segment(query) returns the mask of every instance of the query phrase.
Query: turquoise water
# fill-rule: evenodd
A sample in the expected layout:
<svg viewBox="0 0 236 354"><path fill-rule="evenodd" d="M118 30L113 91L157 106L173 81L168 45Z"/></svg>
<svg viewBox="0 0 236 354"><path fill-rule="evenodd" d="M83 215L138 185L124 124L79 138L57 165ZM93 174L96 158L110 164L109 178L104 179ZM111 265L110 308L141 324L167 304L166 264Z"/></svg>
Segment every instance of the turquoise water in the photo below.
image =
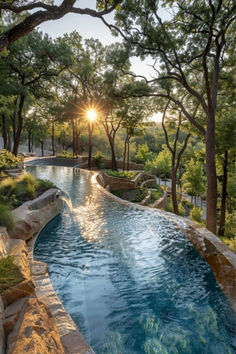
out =
<svg viewBox="0 0 236 354"><path fill-rule="evenodd" d="M48 263L50 276L56 292L87 341L97 353L117 354L154 353L175 353L218 354L235 352L235 316L207 264L196 250L174 226L150 211L142 211L119 204L103 194L91 184L89 174L68 168L60 167L35 166L27 168L38 177L50 179L70 196L74 210L65 209L61 216L57 217L42 230L37 240L34 252L35 258Z"/></svg>

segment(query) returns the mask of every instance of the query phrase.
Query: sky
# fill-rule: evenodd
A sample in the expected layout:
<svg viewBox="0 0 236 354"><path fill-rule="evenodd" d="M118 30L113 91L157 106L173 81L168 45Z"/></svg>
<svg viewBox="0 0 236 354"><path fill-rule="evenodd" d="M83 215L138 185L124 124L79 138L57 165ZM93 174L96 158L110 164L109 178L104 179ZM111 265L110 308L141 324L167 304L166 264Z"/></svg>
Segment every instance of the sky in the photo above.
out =
<svg viewBox="0 0 236 354"><path fill-rule="evenodd" d="M99 40L103 45L109 45L117 41L121 41L121 37L113 37L110 31L103 23L100 19L85 15L73 14L71 13L66 15L60 19L53 21L48 21L40 25L40 26L37 28L47 34L54 39L66 33L72 32L76 30L84 39L90 38L94 38ZM154 71L150 66L152 62L151 58L142 62L138 57L132 57L131 60L131 70L138 75L144 75L149 79L154 76ZM82 8L86 7L95 9L96 0L79 0L76 5ZM113 23L113 14L105 15L106 22ZM160 119L160 114L153 116L153 119L159 121ZM55 4L61 3L62 1L56 0Z"/></svg>

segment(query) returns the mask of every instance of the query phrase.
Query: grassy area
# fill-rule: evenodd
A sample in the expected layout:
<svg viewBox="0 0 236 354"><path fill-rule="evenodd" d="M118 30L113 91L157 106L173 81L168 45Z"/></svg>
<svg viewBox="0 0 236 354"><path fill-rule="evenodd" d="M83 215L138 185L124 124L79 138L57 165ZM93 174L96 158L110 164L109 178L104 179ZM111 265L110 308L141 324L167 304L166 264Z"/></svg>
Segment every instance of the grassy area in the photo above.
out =
<svg viewBox="0 0 236 354"><path fill-rule="evenodd" d="M68 151L63 150L63 151L55 156L58 158L63 158L74 159L72 158L76 159L79 157L77 156L73 156L73 153L72 153Z"/></svg>
<svg viewBox="0 0 236 354"><path fill-rule="evenodd" d="M5 290L18 284L24 280L24 279L17 266L13 263L14 259L14 257L10 256L8 256L0 260L0 294Z"/></svg>
<svg viewBox="0 0 236 354"><path fill-rule="evenodd" d="M4 179L0 181L0 203L4 204L8 204L10 208L14 208L19 206L24 202L35 198L42 193L50 188L54 187L53 183L49 181L45 181L40 179L36 179L36 178L29 174L23 174L16 177L9 177Z"/></svg>
<svg viewBox="0 0 236 354"><path fill-rule="evenodd" d="M105 170L106 174L112 177L125 178L130 179L130 180L136 177L139 172L137 171L133 172L135 171L130 172L132 171L117 171L109 170Z"/></svg>
<svg viewBox="0 0 236 354"><path fill-rule="evenodd" d="M151 196L150 203L154 203L157 200L163 196L163 189L158 185L156 185L155 189L157 190L155 191L151 191Z"/></svg>
<svg viewBox="0 0 236 354"><path fill-rule="evenodd" d="M0 226L5 226L9 233L14 227L14 220L12 215L11 212L10 208L8 204L1 204L0 202Z"/></svg>

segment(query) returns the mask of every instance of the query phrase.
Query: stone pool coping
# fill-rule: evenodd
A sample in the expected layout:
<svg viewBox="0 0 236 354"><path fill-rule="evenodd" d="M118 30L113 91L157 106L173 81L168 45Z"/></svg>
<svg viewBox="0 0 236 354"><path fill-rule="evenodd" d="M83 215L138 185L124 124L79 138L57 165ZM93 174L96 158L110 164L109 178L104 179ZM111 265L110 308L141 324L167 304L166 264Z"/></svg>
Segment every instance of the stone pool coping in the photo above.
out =
<svg viewBox="0 0 236 354"><path fill-rule="evenodd" d="M230 248L225 244L214 234L200 225L186 218L161 210L154 209L148 206L138 205L118 197L114 195L107 190L100 184L98 176L100 176L98 172L92 175L92 183L102 192L114 200L127 206L142 210L150 210L157 215L166 219L172 223L177 229L181 231L200 253L210 266L214 274L216 279L235 312L236 312L236 256Z"/></svg>

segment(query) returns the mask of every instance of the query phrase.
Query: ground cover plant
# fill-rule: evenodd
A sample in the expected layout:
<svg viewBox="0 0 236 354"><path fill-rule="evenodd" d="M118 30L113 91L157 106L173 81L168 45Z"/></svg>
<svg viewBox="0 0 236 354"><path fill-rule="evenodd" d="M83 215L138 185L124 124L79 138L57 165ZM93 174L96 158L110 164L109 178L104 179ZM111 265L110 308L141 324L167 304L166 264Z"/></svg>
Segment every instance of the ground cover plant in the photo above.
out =
<svg viewBox="0 0 236 354"><path fill-rule="evenodd" d="M39 179L37 179L30 174L23 174L16 177L8 177L4 179L0 182L0 202L8 204L11 209L17 207L26 201L30 200L37 197L39 195L50 188L53 188L54 186L52 182Z"/></svg>
<svg viewBox="0 0 236 354"><path fill-rule="evenodd" d="M8 256L0 260L0 294L9 288L14 286L20 283L24 280L24 278L20 272L18 267L14 264L14 257L12 256Z"/></svg>
<svg viewBox="0 0 236 354"><path fill-rule="evenodd" d="M135 178L139 172L133 171L117 171L109 170L105 170L106 174L112 177L124 178L129 179L131 180Z"/></svg>

